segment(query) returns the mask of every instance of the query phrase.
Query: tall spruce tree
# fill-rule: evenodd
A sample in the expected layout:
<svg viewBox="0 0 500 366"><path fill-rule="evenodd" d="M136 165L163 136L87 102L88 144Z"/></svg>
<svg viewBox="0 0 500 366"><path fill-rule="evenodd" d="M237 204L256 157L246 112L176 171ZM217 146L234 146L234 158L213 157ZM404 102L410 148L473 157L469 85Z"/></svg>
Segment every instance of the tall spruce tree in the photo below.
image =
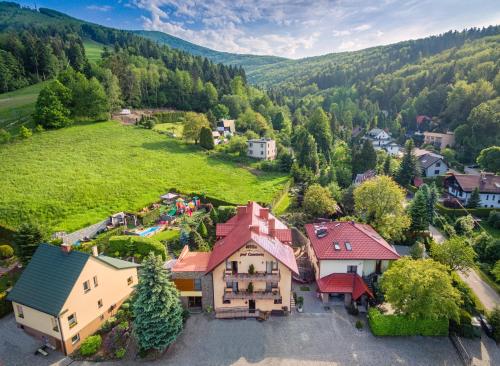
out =
<svg viewBox="0 0 500 366"><path fill-rule="evenodd" d="M480 206L480 196L479 189L476 187L472 192L470 197L467 203L467 207L470 208L476 208Z"/></svg>
<svg viewBox="0 0 500 366"><path fill-rule="evenodd" d="M162 258L151 253L144 259L140 272L139 281L136 290L136 296L133 304L134 322L134 334L141 350L151 350L162 351L175 341L183 328L182 308L179 299L179 294L174 284L169 279L167 271L163 267L163 263Z"/></svg>
<svg viewBox="0 0 500 366"><path fill-rule="evenodd" d="M202 127L200 131L200 146L208 150L212 150L215 146L213 137L212 132L209 127Z"/></svg>
<svg viewBox="0 0 500 366"><path fill-rule="evenodd" d="M14 237L14 242L19 249L20 259L23 264L28 264L40 243L44 242L48 237L45 228L41 225L35 222L24 222L19 228L17 232Z"/></svg>
<svg viewBox="0 0 500 366"><path fill-rule="evenodd" d="M387 155L384 161L383 169L383 173L388 176L392 176L391 163L392 160L390 155Z"/></svg>
<svg viewBox="0 0 500 366"><path fill-rule="evenodd" d="M436 186L434 183L430 186L429 186L425 184L420 187L420 188L423 192L426 198L427 204L427 212L428 216L429 224L433 224L434 223L435 215L435 207L438 200L438 198L439 194Z"/></svg>
<svg viewBox="0 0 500 366"><path fill-rule="evenodd" d="M419 189L416 193L409 207L409 213L411 220L411 224L410 229L413 231L423 231L428 230L429 225L428 204L427 198L425 193L423 190Z"/></svg>
<svg viewBox="0 0 500 366"><path fill-rule="evenodd" d="M317 144L318 152L321 152L327 162L330 162L331 157L332 143L332 136L330 128L330 123L328 118L326 114L322 108L318 107L313 113L310 120L309 124L307 126L308 130L313 136Z"/></svg>
<svg viewBox="0 0 500 366"><path fill-rule="evenodd" d="M395 180L401 185L404 186L411 184L413 178L419 175L416 158L413 154L414 144L413 140L409 139L405 145L405 151L401 165Z"/></svg>
<svg viewBox="0 0 500 366"><path fill-rule="evenodd" d="M372 143L368 140L365 140L361 149L361 151L355 153L353 157L353 173L357 174L358 173L363 173L367 171L376 167L377 161L377 155Z"/></svg>

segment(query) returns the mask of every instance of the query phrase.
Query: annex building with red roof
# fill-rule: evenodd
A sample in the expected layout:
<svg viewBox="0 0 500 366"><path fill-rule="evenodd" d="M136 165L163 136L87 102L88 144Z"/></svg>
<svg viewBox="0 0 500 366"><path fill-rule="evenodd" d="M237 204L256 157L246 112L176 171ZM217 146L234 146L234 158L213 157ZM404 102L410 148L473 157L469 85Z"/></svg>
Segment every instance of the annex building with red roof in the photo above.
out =
<svg viewBox="0 0 500 366"><path fill-rule="evenodd" d="M291 245L292 241L291 230L270 213L269 209L250 201L247 205L237 207L237 214L226 222L216 225L216 235L217 239L212 252L193 252L186 246L171 269L172 278L181 293L181 299L188 308L214 308L217 318L232 317L247 317L258 316L263 312L290 312L292 299L291 292L292 274L298 274L298 268Z"/></svg>
<svg viewBox="0 0 500 366"><path fill-rule="evenodd" d="M316 282L323 301L327 302L330 296L344 296L345 303L357 302L362 303L369 297L373 297L370 287L373 280L386 269L391 261L397 260L399 256L394 248L381 237L371 226L350 221L351 222L330 222L314 224L306 224L305 227L309 240L307 247L308 255L315 274Z"/></svg>

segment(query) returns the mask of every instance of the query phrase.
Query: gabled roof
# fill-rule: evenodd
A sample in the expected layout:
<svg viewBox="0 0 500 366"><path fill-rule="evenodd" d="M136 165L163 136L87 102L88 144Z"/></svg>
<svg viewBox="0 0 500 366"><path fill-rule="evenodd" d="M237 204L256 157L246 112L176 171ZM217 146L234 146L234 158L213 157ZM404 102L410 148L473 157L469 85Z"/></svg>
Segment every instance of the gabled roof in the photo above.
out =
<svg viewBox="0 0 500 366"><path fill-rule="evenodd" d="M459 174L453 174L449 177L445 179L449 180L453 176L461 188L465 192L471 192L477 187L481 193L500 193L500 176L496 175L492 173L482 173L481 175Z"/></svg>
<svg viewBox="0 0 500 366"><path fill-rule="evenodd" d="M60 247L47 244L40 244L31 260L12 290L9 294L7 299L54 316L58 316L85 265L91 256L90 254L76 251L71 251L65 254ZM99 256L94 258L117 269L121 269L138 267L139 264L105 256Z"/></svg>
<svg viewBox="0 0 500 366"><path fill-rule="evenodd" d="M90 255L81 252L73 251L69 253L63 253L59 247L46 244L40 244L28 265L8 296L8 300L17 302L24 305L54 316L58 316L77 280L81 272L89 259Z"/></svg>
<svg viewBox="0 0 500 366"><path fill-rule="evenodd" d="M352 300L356 300L364 294L367 294L373 298L373 294L364 281L357 273L334 273L317 280L318 291L322 293L352 293Z"/></svg>
<svg viewBox="0 0 500 366"><path fill-rule="evenodd" d="M306 224L305 228L316 256L318 260L333 259L343 260L344 259L364 259L387 260L394 260L399 258L399 256L394 248L389 244L370 226L365 224L350 222L330 222L318 224ZM317 228L325 228L327 235L321 238L316 235ZM334 243L339 243L336 250ZM347 250L350 244L351 250Z"/></svg>
<svg viewBox="0 0 500 366"><path fill-rule="evenodd" d="M376 176L376 171L372 169L373 170L369 170L363 173L356 174L356 176L354 182L355 185L358 185L369 179L370 179Z"/></svg>
<svg viewBox="0 0 500 366"><path fill-rule="evenodd" d="M293 272L298 273L298 269L292 248L282 242L291 242L291 231L282 223L271 214L267 208L264 208L254 202L250 202L245 206L239 206L237 209L237 214L225 223L216 225L216 235L221 238L216 243L213 249L208 265L207 272L211 271L226 259L251 241L255 242L259 246L286 266ZM272 226L274 223L274 230Z"/></svg>
<svg viewBox="0 0 500 366"><path fill-rule="evenodd" d="M443 158L437 155L431 154L429 154L419 155L418 160L419 162L422 167L422 168L426 169L433 165L435 163L439 161L443 161L444 162Z"/></svg>

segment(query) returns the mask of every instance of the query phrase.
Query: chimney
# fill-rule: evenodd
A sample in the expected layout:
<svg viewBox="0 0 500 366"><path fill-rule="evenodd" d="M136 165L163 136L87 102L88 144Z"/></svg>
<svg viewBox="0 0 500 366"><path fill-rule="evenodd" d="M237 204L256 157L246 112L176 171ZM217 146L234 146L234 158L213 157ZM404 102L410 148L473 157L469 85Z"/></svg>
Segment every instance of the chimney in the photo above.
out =
<svg viewBox="0 0 500 366"><path fill-rule="evenodd" d="M237 209L237 216L240 217L244 216L246 212L246 206L238 206Z"/></svg>
<svg viewBox="0 0 500 366"><path fill-rule="evenodd" d="M99 256L98 249L96 245L92 246L92 254L94 257L98 257Z"/></svg>
<svg viewBox="0 0 500 366"><path fill-rule="evenodd" d="M261 208L260 211L260 218L265 219L263 220L268 220L269 214L269 208Z"/></svg>
<svg viewBox="0 0 500 366"><path fill-rule="evenodd" d="M64 253L69 254L71 251L71 245L69 244L64 243L62 244L61 245L61 251Z"/></svg>
<svg viewBox="0 0 500 366"><path fill-rule="evenodd" d="M276 223L274 218L268 220L268 234L273 237L275 237L275 229Z"/></svg>
<svg viewBox="0 0 500 366"><path fill-rule="evenodd" d="M260 233L260 229L259 225L249 225L249 227L250 231L258 234Z"/></svg>

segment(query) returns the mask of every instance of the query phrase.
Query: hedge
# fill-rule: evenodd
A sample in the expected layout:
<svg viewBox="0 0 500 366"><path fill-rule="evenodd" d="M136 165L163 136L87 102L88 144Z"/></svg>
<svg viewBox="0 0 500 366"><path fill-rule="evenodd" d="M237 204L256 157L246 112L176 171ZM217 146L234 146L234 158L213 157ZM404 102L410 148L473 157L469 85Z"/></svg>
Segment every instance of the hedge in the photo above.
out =
<svg viewBox="0 0 500 366"><path fill-rule="evenodd" d="M156 117L160 124L161 123L168 123L181 122L183 121L186 114L186 112L182 111L172 111L170 112L159 112L153 113L153 116Z"/></svg>
<svg viewBox="0 0 500 366"><path fill-rule="evenodd" d="M269 206L272 208L286 195L288 194L290 190L294 183L294 182L293 178L289 178L280 191L275 194Z"/></svg>
<svg viewBox="0 0 500 366"><path fill-rule="evenodd" d="M160 208L155 209L144 212L139 213L137 217L141 219L143 225L146 226L152 225L156 223L156 221L160 218L161 214Z"/></svg>
<svg viewBox="0 0 500 366"><path fill-rule="evenodd" d="M385 315L375 308L370 308L368 315L368 320L372 333L377 336L411 336L415 335L430 336L447 336L448 334L449 324L448 319L413 319L400 315Z"/></svg>
<svg viewBox="0 0 500 366"><path fill-rule="evenodd" d="M450 217L455 218L461 217L470 214L475 217L483 218L488 219L490 212L495 210L495 208L477 208L473 209L465 208L467 209L458 208L460 209L449 208L445 207L440 204L436 204L436 208L439 213L443 215L446 215Z"/></svg>
<svg viewBox="0 0 500 366"><path fill-rule="evenodd" d="M115 236L109 239L109 243L108 252L112 254L117 253L120 257L133 256L138 254L142 257L146 257L151 251L156 255L161 255L164 261L167 258L165 246L157 240L151 238L128 235L124 235L122 236Z"/></svg>
<svg viewBox="0 0 500 366"><path fill-rule="evenodd" d="M6 299L7 295L7 293L5 292L0 292L0 318L12 312L13 311L12 304Z"/></svg>

